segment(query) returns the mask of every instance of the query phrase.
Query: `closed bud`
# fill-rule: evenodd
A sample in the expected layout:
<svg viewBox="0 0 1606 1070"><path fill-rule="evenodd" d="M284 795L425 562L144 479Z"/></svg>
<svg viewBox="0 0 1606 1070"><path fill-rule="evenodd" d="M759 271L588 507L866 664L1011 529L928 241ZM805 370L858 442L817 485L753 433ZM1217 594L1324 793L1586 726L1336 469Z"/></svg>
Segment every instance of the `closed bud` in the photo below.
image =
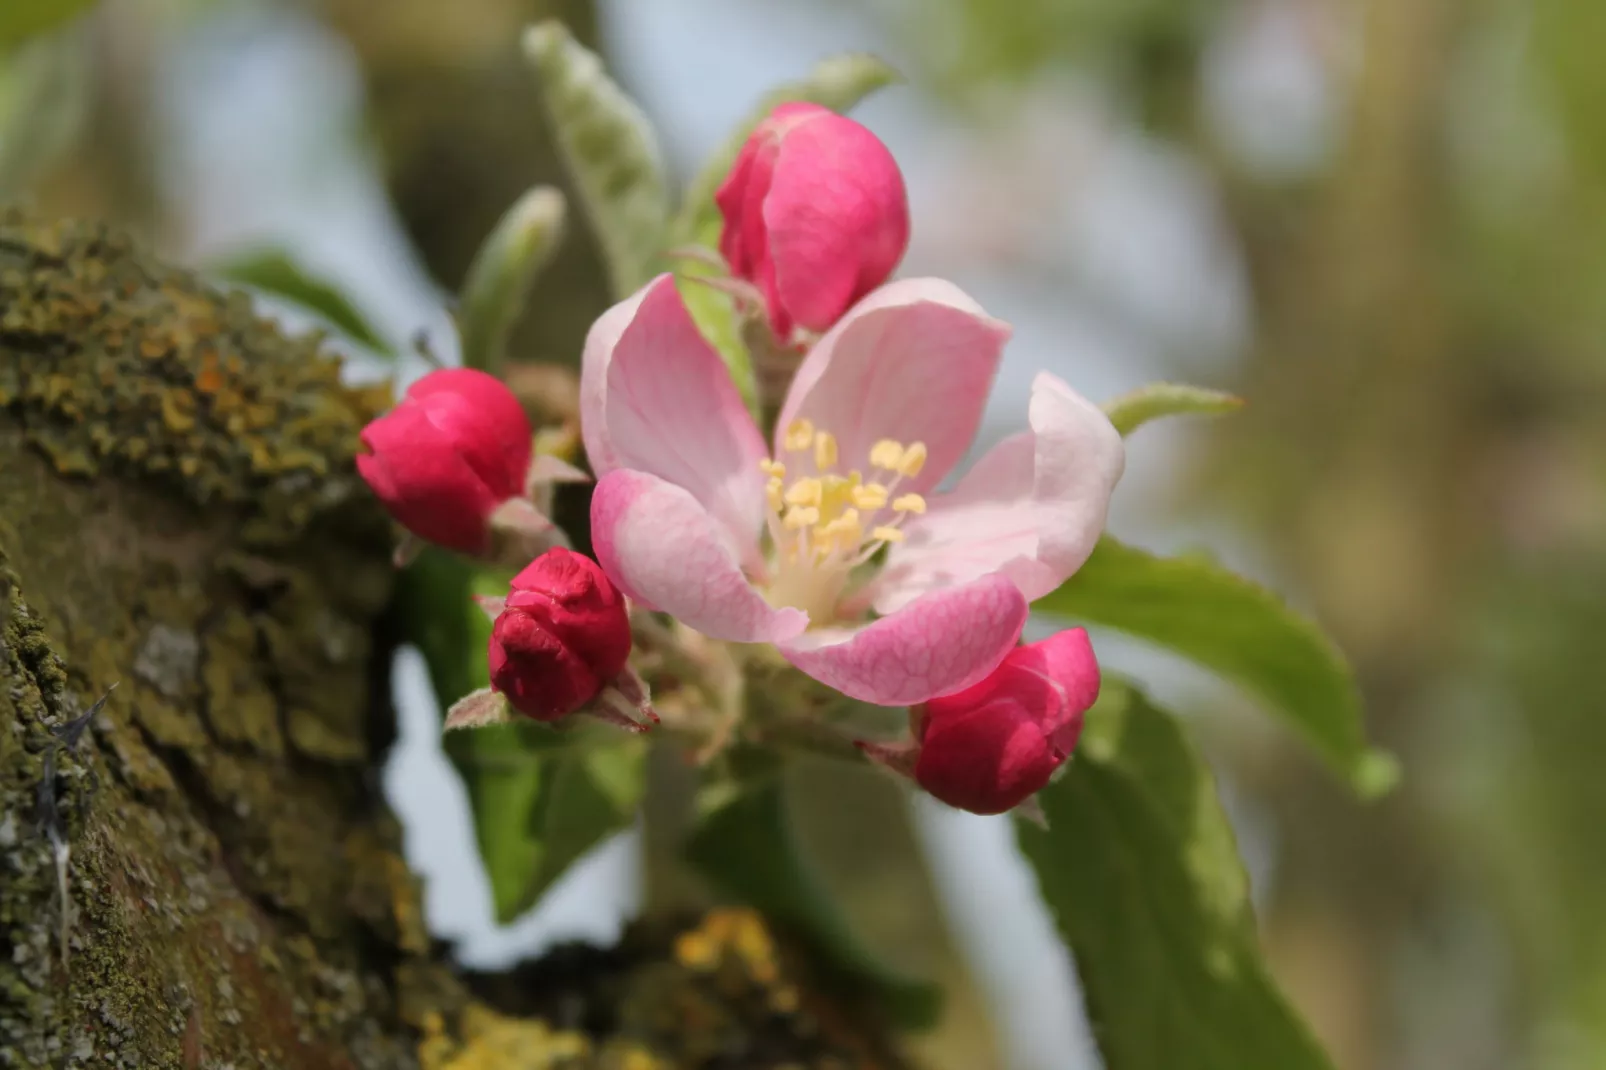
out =
<svg viewBox="0 0 1606 1070"><path fill-rule="evenodd" d="M394 409L370 423L360 434L368 452L357 456L357 469L392 516L418 538L470 555L486 554L491 544L491 520L501 505L524 494L532 447L532 430L522 407L506 385L487 373L465 368L435 370L414 383Z"/></svg>
<svg viewBox="0 0 1606 1070"><path fill-rule="evenodd" d="M887 279L905 252L910 231L907 198L902 175L886 146L861 124L812 103L790 103L777 106L748 138L715 198L725 220L719 246L733 276L753 284L762 295L775 337L788 342L795 327L821 333L833 325L848 308Z"/></svg>
<svg viewBox="0 0 1606 1070"><path fill-rule="evenodd" d="M593 560L562 547L549 550L517 575L494 623L488 653L492 690L504 694L514 710L541 721L553 721L583 709L625 676L632 643L626 600Z"/></svg>
<svg viewBox="0 0 1606 1070"><path fill-rule="evenodd" d="M915 744L907 749L866 747L867 754L885 760L881 751L896 755L891 764L910 775L929 793L952 806L980 814L998 814L1019 806L1044 786L1073 749L1081 731L1084 713L1097 697L1100 683L1099 669L1085 630L1071 629L1039 642L1015 648L989 677L965 691L931 700L911 712Z"/></svg>

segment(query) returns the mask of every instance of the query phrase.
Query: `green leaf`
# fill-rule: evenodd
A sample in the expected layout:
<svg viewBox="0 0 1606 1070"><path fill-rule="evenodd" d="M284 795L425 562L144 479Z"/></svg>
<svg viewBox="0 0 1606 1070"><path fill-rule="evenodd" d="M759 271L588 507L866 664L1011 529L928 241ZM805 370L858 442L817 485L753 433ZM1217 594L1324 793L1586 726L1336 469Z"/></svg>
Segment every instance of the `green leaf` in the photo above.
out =
<svg viewBox="0 0 1606 1070"><path fill-rule="evenodd" d="M56 29L82 14L94 5L94 0L5 0L0 5L0 52L7 51L31 37Z"/></svg>
<svg viewBox="0 0 1606 1070"><path fill-rule="evenodd" d="M644 786L643 743L612 728L584 726L557 729L521 719L513 723L459 731L447 735L442 743L469 795L479 850L491 885L496 919L505 924L523 912L587 850L632 823ZM437 548L429 548L402 575L398 606L406 637L424 656L442 711L458 698L489 684L486 653L491 621L471 599L472 594L505 595L512 572L480 569Z"/></svg>
<svg viewBox="0 0 1606 1070"><path fill-rule="evenodd" d="M1262 698L1365 796L1386 792L1397 776L1392 758L1368 748L1364 735L1358 689L1344 657L1316 624L1291 610L1279 596L1201 556L1161 557L1105 537L1084 566L1058 589L1034 603L1035 611L1112 627L1170 649L1214 671Z"/></svg>
<svg viewBox="0 0 1606 1070"><path fill-rule="evenodd" d="M560 22L547 20L525 31L524 51L534 66L558 144L605 257L615 295L624 298L650 279L665 236L668 217L668 196L661 156L652 128L638 106L607 75L598 56L580 45Z"/></svg>
<svg viewBox="0 0 1606 1070"><path fill-rule="evenodd" d="M526 306L530 288L538 273L548 264L562 242L566 204L560 190L541 185L526 192L506 212L478 250L464 281L457 315L463 365L495 373L501 366L509 331Z"/></svg>
<svg viewBox="0 0 1606 1070"><path fill-rule="evenodd" d="M675 277L676 285L693 320L704 337L720 355L750 412L759 417L756 382L750 353L741 335L741 328L732 297L685 275L677 273Z"/></svg>
<svg viewBox="0 0 1606 1070"><path fill-rule="evenodd" d="M536 904L542 894L583 854L632 823L643 793L645 744L640 739L605 726L556 729L525 720L507 724L456 732L445 738L446 751L463 778L473 811L477 842L492 890L495 918L505 925Z"/></svg>
<svg viewBox="0 0 1606 1070"><path fill-rule="evenodd" d="M941 992L935 985L910 979L881 964L862 946L803 855L791 827L780 782L772 777L725 795L708 808L688 842L686 854L695 867L723 893L762 912L769 919L809 943L846 992L858 992L879 1001L892 1020L907 1028L930 1028L940 1016Z"/></svg>
<svg viewBox="0 0 1606 1070"><path fill-rule="evenodd" d="M1176 415L1219 415L1233 412L1243 405L1242 399L1227 393L1189 385L1162 382L1149 384L1104 403L1103 410L1123 437L1143 424L1157 418Z"/></svg>
<svg viewBox="0 0 1606 1070"><path fill-rule="evenodd" d="M335 285L308 272L282 250L269 248L246 255L218 267L214 272L221 277L283 299L314 313L355 341L376 352L389 356L395 353L350 301Z"/></svg>
<svg viewBox="0 0 1606 1070"><path fill-rule="evenodd" d="M1330 1070L1332 1064L1276 988L1258 953L1247 883L1230 826L1217 800L1211 776L1174 720L1118 681L1107 680L1102 698L1089 713L1082 741L1062 777L1038 794L1048 828L1017 819L1017 836L1077 965L1095 1035L1107 1070Z"/></svg>
<svg viewBox="0 0 1606 1070"><path fill-rule="evenodd" d="M779 104L799 101L810 102L844 113L873 91L901 80L898 72L878 58L869 54L851 53L823 58L805 78L778 87L765 96L759 106L727 139L688 187L674 227L675 245L694 244L712 248L717 244L721 218L712 197L728 173L745 141L757 125Z"/></svg>

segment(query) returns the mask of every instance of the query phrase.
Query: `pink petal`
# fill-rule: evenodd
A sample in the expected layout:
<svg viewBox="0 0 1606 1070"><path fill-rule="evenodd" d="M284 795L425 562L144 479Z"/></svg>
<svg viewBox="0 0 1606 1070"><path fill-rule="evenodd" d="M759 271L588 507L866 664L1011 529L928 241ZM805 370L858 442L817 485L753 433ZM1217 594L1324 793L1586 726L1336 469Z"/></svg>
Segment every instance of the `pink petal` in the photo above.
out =
<svg viewBox="0 0 1606 1070"><path fill-rule="evenodd" d="M764 505L764 476L758 465L767 455L763 440L718 354L699 333L669 275L661 275L632 297L606 312L592 327L584 349L581 388L582 434L592 466L599 478L621 468L647 473L687 490L723 528L735 552L744 564L756 565Z"/></svg>
<svg viewBox="0 0 1606 1070"><path fill-rule="evenodd" d="M841 470L862 469L868 478L870 448L880 439L925 443L929 457L921 474L900 484L900 490L924 492L935 486L963 455L975 433L1010 327L987 316L977 304L951 283L934 278L892 281L866 297L811 349L793 381L776 427L778 457L802 471L812 471L813 460L801 455L780 456L779 446L788 425L803 417L837 436Z"/></svg>
<svg viewBox="0 0 1606 1070"><path fill-rule="evenodd" d="M763 208L775 296L789 318L815 332L828 329L857 301L885 281L902 257L909 240L909 214L903 177L889 149L872 133L858 122L825 109L816 109L784 133L773 166L773 177Z"/></svg>
<svg viewBox="0 0 1606 1070"><path fill-rule="evenodd" d="M403 404L365 427L359 438L371 452L357 455L356 468L394 519L420 538L471 556L483 552L488 544L488 520L500 499L470 466L443 430L433 423L419 406Z"/></svg>
<svg viewBox="0 0 1606 1070"><path fill-rule="evenodd" d="M905 524L906 541L892 548L886 566L867 593L878 612L891 613L927 592L997 572L1009 577L1030 601L1055 589L1084 563L1104 528L1111 494L1124 468L1124 448L1120 436L1099 408L1079 396L1055 376L1041 372L1034 382L1029 412L1031 430L1008 438L984 455L950 493L932 496L927 513Z"/></svg>
<svg viewBox="0 0 1606 1070"><path fill-rule="evenodd" d="M1028 604L1010 580L988 575L968 584L935 592L859 629L821 629L778 644L785 658L805 673L847 695L862 701L889 706L910 705L972 686L992 672L1016 644L1028 614Z"/></svg>
<svg viewBox="0 0 1606 1070"><path fill-rule="evenodd" d="M451 442L499 500L522 493L531 459L533 434L526 414L514 394L502 381L483 371L467 368L444 368L427 373L408 388L402 406L418 405Z"/></svg>
<svg viewBox="0 0 1606 1070"><path fill-rule="evenodd" d="M601 478L595 490L591 510L592 537L597 558L610 579L630 597L650 608L670 613L690 627L716 639L737 642L772 642L793 637L806 629L808 616L795 608L772 608L746 579L717 521L689 492L654 475L621 468Z"/></svg>

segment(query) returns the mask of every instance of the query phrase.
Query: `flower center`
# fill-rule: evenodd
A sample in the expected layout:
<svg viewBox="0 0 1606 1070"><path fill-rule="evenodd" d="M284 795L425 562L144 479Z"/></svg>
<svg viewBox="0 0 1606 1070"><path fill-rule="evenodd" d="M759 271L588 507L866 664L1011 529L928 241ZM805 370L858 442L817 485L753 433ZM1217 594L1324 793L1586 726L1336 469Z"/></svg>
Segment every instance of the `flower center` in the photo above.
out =
<svg viewBox="0 0 1606 1070"><path fill-rule="evenodd" d="M918 494L894 495L901 480L918 475L927 459L927 448L921 441L906 445L890 439L878 440L870 451L871 479L855 468L842 475L838 470L838 444L834 435L801 418L787 426L783 439L784 454L812 455L816 474L787 480L787 463L779 459L759 462L768 479L766 521L772 545L774 567L767 594L770 603L803 609L816 627L833 621L837 604L855 569L869 562L883 547L906 538L900 529L907 516L925 513L926 501Z"/></svg>

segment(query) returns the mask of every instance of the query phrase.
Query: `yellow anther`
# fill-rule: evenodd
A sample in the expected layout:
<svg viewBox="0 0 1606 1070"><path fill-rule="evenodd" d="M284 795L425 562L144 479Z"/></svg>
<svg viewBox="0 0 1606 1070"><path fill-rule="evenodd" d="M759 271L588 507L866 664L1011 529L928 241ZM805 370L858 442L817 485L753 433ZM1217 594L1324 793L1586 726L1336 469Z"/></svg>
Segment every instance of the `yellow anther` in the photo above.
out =
<svg viewBox="0 0 1606 1070"><path fill-rule="evenodd" d="M912 513L918 515L925 514L927 506L926 501L920 494L905 494L894 500L892 504L893 509L899 513Z"/></svg>
<svg viewBox="0 0 1606 1070"><path fill-rule="evenodd" d="M900 461L904 454L902 444L890 439L882 439L875 443L870 452L870 462L878 468L892 471L898 470Z"/></svg>
<svg viewBox="0 0 1606 1070"><path fill-rule="evenodd" d="M815 428L810 420L799 418L788 425L784 438L784 444L787 450L797 452L808 450L815 440Z"/></svg>
<svg viewBox="0 0 1606 1070"><path fill-rule="evenodd" d="M885 486L875 483L854 487L851 497L854 505L861 509L868 510L880 509L886 505L888 498L888 491ZM904 496L900 501L910 496Z"/></svg>
<svg viewBox="0 0 1606 1070"><path fill-rule="evenodd" d="M838 444L835 436L828 432L821 431L816 434L814 441L814 454L816 466L819 470L824 471L832 468L836 465L838 458Z"/></svg>
<svg viewBox="0 0 1606 1070"><path fill-rule="evenodd" d="M890 543L903 542L906 537L905 533L894 527L888 526L878 526L872 530L871 535L874 540Z"/></svg>
<svg viewBox="0 0 1606 1070"><path fill-rule="evenodd" d="M792 507L785 515L783 522L787 529L796 531L811 528L819 522L820 515L818 508L808 507Z"/></svg>
<svg viewBox="0 0 1606 1070"><path fill-rule="evenodd" d="M819 506L822 498L822 484L819 479L808 478L799 480L786 489L784 499L787 504L795 506Z"/></svg>
<svg viewBox="0 0 1606 1070"><path fill-rule="evenodd" d="M759 462L760 469L767 475L773 479L784 479L786 475L786 466L780 462L767 458Z"/></svg>
<svg viewBox="0 0 1606 1070"><path fill-rule="evenodd" d="M922 469L927 458L927 449L924 443L916 442L903 450L900 458L895 467L900 474L906 477L913 477L919 474Z"/></svg>
<svg viewBox="0 0 1606 1070"><path fill-rule="evenodd" d="M778 512L782 509L784 502L782 490L783 484L781 478L771 478L766 485L766 495L768 508L773 511Z"/></svg>
<svg viewBox="0 0 1606 1070"><path fill-rule="evenodd" d="M839 516L822 526L822 534L834 536L852 536L851 543L856 544L862 534L862 526L858 511L850 508L846 510Z"/></svg>

